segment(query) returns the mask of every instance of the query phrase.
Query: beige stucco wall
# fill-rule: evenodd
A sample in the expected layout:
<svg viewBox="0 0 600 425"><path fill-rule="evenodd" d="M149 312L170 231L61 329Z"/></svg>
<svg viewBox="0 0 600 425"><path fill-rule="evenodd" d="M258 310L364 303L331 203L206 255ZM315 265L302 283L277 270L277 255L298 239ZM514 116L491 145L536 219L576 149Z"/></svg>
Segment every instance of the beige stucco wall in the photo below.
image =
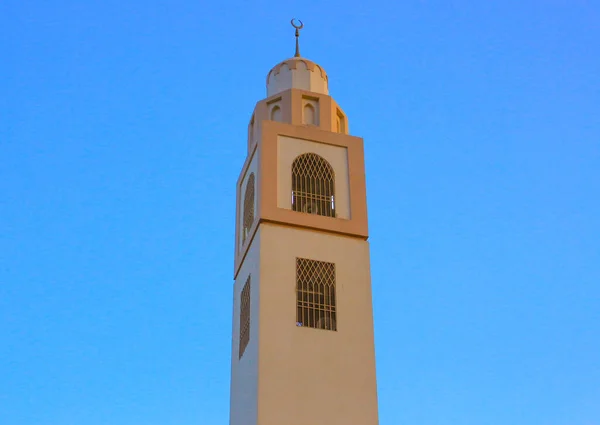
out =
<svg viewBox="0 0 600 425"><path fill-rule="evenodd" d="M244 175L240 186L238 203L236 204L240 207L238 208L237 227L237 240L236 244L238 252L241 247L243 239L243 231L244 199L247 181L250 175L254 172L255 184L254 204L255 220L257 214L259 194L259 186L257 168L258 170L256 151L253 151L253 155L250 161L251 161Z"/></svg>
<svg viewBox="0 0 600 425"><path fill-rule="evenodd" d="M260 263L259 259L260 235L257 233L251 243L234 285L232 348L230 404L230 425L256 425L258 412L258 338L260 281L259 268ZM250 335L249 342L241 359L239 359L239 330L241 292L249 276L251 276L250 307Z"/></svg>
<svg viewBox="0 0 600 425"><path fill-rule="evenodd" d="M305 425L309 424L344 425L352 424L373 425L378 424L371 292L368 242L361 239L278 225L261 224L258 231L260 235L260 287L258 416L260 425ZM300 257L336 263L337 332L296 326L295 257Z"/></svg>
<svg viewBox="0 0 600 425"><path fill-rule="evenodd" d="M348 155L347 148L306 140L284 136L278 136L277 143L278 141L277 152L278 158L277 163L278 167L277 186L277 207L291 210L291 171L292 163L299 155L310 152L318 154L330 163L334 170L335 174L335 206L337 217L350 220L351 216L349 195L348 162Z"/></svg>

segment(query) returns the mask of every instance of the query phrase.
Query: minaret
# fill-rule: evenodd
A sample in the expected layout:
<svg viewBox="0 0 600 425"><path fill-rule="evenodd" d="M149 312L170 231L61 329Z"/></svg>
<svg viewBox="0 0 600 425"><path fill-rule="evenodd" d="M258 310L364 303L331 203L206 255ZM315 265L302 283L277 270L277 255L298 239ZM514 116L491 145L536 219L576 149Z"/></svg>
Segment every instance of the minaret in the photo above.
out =
<svg viewBox="0 0 600 425"><path fill-rule="evenodd" d="M267 74L267 98L257 103L248 127L248 153L237 182L237 217L235 249L230 425L378 425L372 305L363 140L348 133L348 117L328 93L328 78L322 66L300 56L298 46L299 24L296 28L296 56L278 64Z"/></svg>

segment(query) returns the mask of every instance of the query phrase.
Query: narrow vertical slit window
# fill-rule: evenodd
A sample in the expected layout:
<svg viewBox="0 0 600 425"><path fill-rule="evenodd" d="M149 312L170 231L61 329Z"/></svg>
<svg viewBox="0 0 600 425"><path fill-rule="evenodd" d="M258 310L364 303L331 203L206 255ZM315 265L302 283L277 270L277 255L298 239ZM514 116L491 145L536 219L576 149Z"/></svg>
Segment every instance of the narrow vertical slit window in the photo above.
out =
<svg viewBox="0 0 600 425"><path fill-rule="evenodd" d="M300 327L307 327L326 330L337 331L336 312L335 264L326 262L302 258L296 258L296 276L297 310L296 325Z"/></svg>
<svg viewBox="0 0 600 425"><path fill-rule="evenodd" d="M292 164L292 210L312 214L320 215L330 217L335 217L335 178L333 168L325 159L318 155L313 153L307 153L297 157Z"/></svg>
<svg viewBox="0 0 600 425"><path fill-rule="evenodd" d="M250 298L251 278L249 275L241 293L240 308L240 329L239 336L240 334L239 347L239 358L241 359L248 344L250 339Z"/></svg>
<svg viewBox="0 0 600 425"><path fill-rule="evenodd" d="M248 132L248 146L251 147L254 143L254 116L253 116L250 122Z"/></svg>
<svg viewBox="0 0 600 425"><path fill-rule="evenodd" d="M337 110L336 116L337 132L340 133L346 133L346 129L345 118L341 111Z"/></svg>
<svg viewBox="0 0 600 425"><path fill-rule="evenodd" d="M255 189L255 180L254 173L251 173L247 181L245 189L243 208L243 219L242 240L242 244L244 243L249 233L254 220Z"/></svg>

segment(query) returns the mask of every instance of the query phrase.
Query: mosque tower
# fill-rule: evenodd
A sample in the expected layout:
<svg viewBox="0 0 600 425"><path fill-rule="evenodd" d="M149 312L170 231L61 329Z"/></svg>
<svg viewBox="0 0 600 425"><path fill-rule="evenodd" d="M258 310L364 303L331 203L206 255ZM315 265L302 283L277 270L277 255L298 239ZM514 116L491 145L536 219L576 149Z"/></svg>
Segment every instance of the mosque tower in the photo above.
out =
<svg viewBox="0 0 600 425"><path fill-rule="evenodd" d="M296 55L274 66L267 75L267 97L256 104L248 128L247 156L237 182L237 192L230 416L230 425L378 425L372 303L363 140L349 134L348 117L328 93L328 76L322 67L300 55L298 46L299 26L292 21L296 29Z"/></svg>

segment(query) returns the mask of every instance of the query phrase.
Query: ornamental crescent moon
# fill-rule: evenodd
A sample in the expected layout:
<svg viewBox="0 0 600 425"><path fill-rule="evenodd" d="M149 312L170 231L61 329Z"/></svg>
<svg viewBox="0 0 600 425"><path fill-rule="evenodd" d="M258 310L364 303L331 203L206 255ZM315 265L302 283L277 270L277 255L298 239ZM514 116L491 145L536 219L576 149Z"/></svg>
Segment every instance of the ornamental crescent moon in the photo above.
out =
<svg viewBox="0 0 600 425"><path fill-rule="evenodd" d="M292 26L298 30L302 29L303 28L303 24L301 20L298 19L298 22L300 22L300 25L298 26L293 22L297 19L293 18L292 17L291 24Z"/></svg>

